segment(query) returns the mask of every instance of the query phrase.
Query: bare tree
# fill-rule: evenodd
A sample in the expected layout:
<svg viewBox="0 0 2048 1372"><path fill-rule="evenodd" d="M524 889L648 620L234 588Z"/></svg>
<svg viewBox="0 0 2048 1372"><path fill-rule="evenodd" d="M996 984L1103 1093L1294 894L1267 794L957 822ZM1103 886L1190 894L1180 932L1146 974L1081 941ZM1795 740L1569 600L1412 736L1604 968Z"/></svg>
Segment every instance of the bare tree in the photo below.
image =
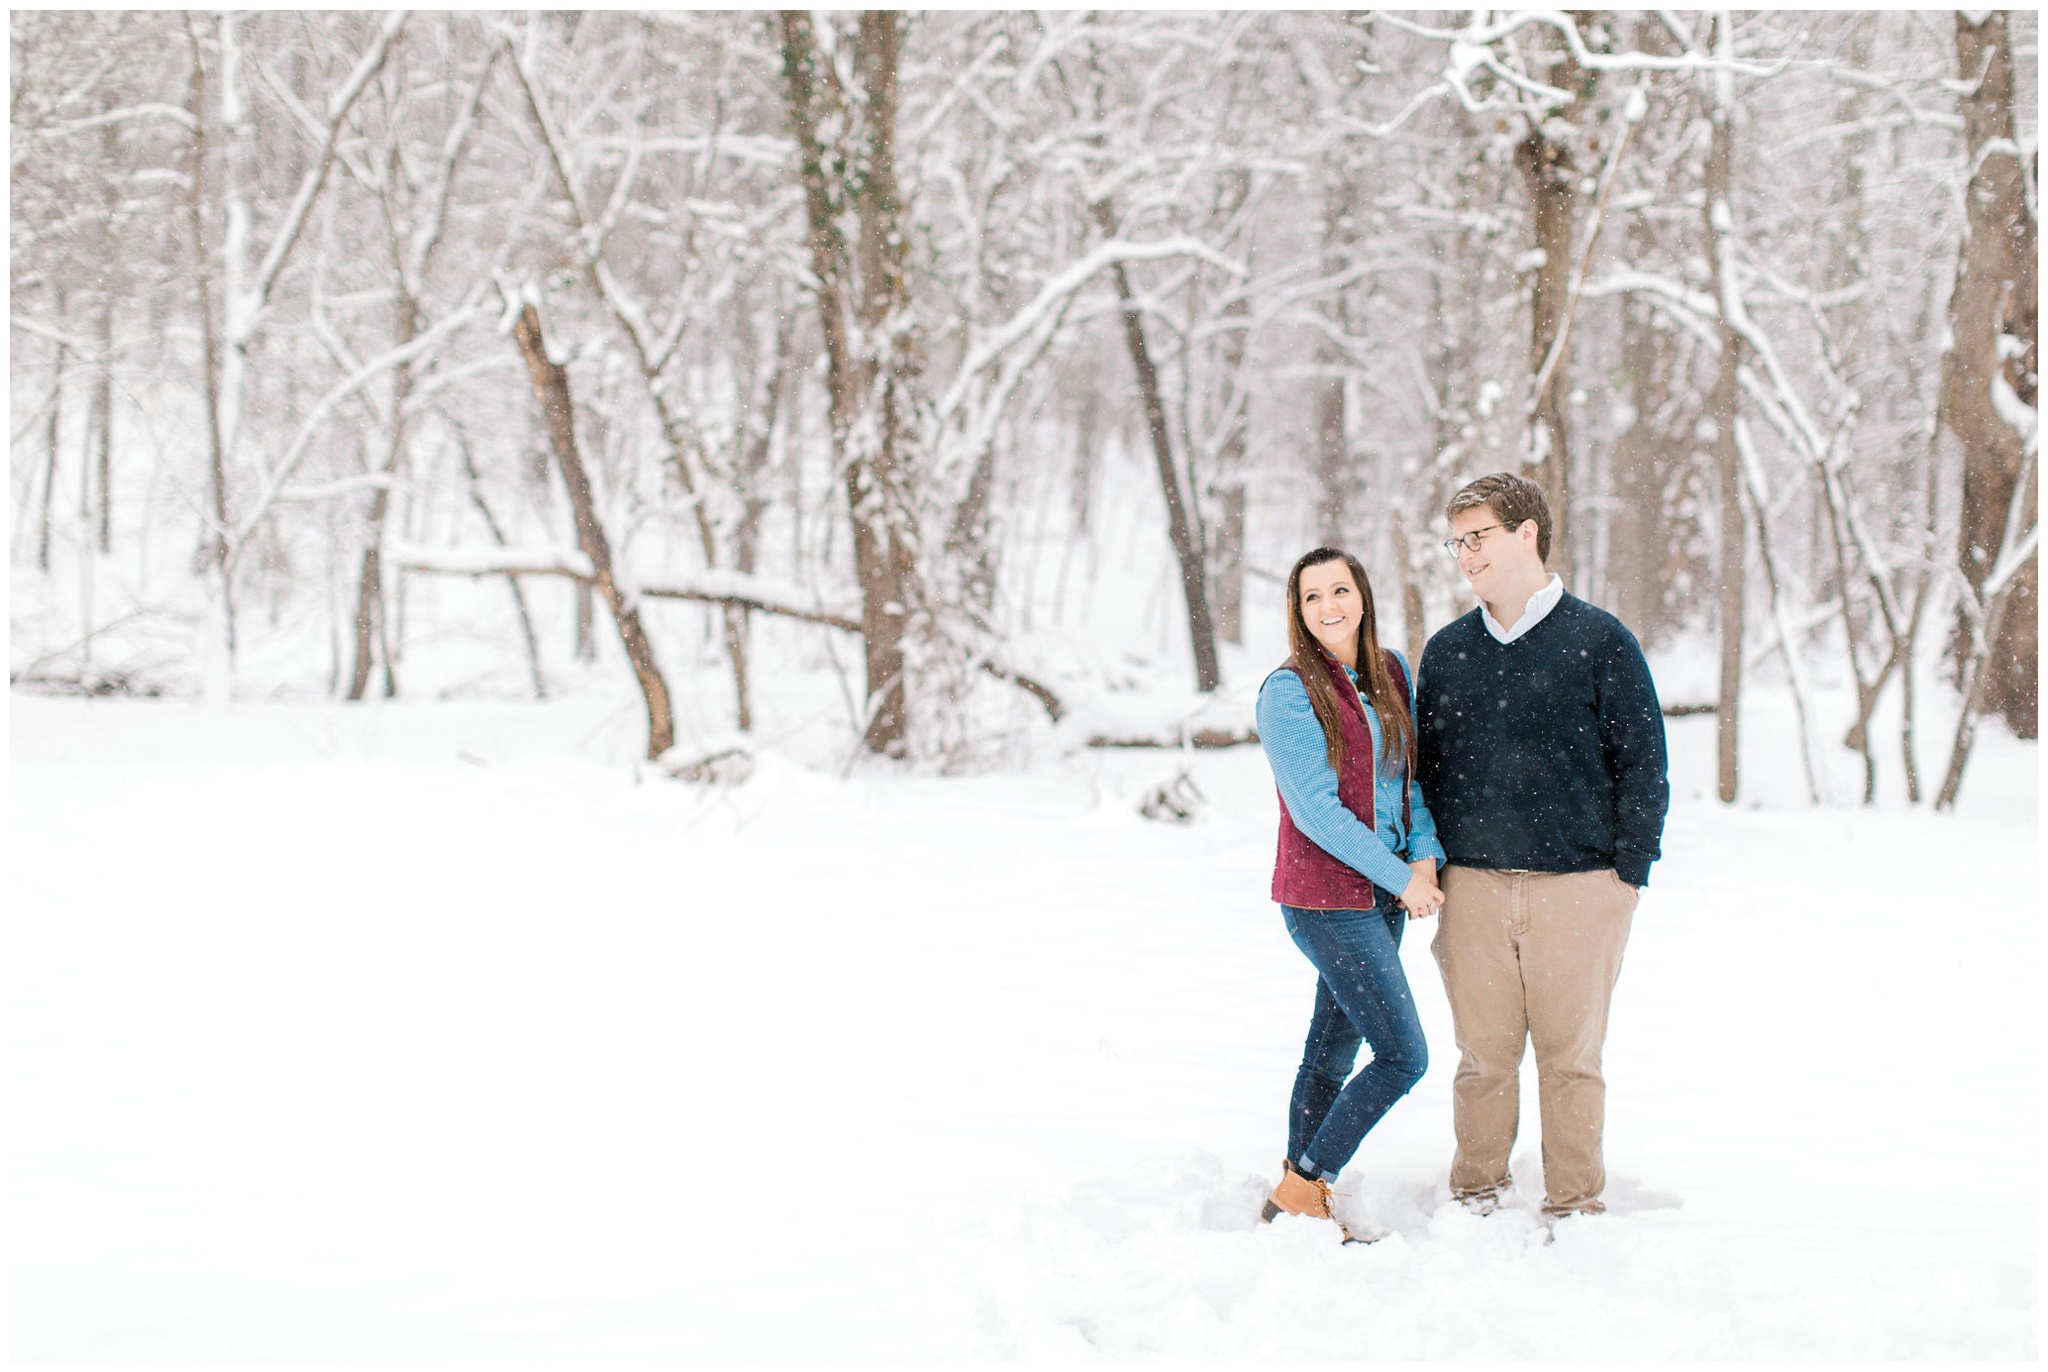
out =
<svg viewBox="0 0 2048 1372"><path fill-rule="evenodd" d="M1737 446L1738 394L1741 345L1729 303L1734 289L1732 252L1728 250L1734 227L1730 188L1735 107L1732 74L1722 71L1704 77L1710 91L1706 103L1712 130L1705 172L1704 214L1711 288L1714 294L1717 359L1710 411L1714 425L1714 463L1719 512L1720 550L1718 570L1719 674L1717 716L1717 789L1721 802L1733 803L1739 790L1739 738L1746 579L1741 456ZM1718 52L1732 51L1732 16L1716 16L1708 44Z"/></svg>
<svg viewBox="0 0 2048 1372"><path fill-rule="evenodd" d="M2035 214L2015 132L2013 66L2007 12L1956 12L1956 50L1962 84L1967 225L1949 308L1950 347L1943 360L1941 419L1962 448L1964 464L1960 567L1972 590L1984 599L1987 580L2009 546L2009 513L2021 495L2020 530L2032 526L2038 508L2032 491L2019 492L2022 467L2036 437L2037 279ZM1981 690L1982 706L2001 715L2016 735L2031 739L2038 731L2038 560L2028 560L2005 589L2012 602L1989 643Z"/></svg>
<svg viewBox="0 0 2048 1372"><path fill-rule="evenodd" d="M915 562L918 541L912 492L917 476L917 340L908 308L910 287L904 269L911 232L895 173L896 82L903 21L897 12L864 11L850 33L828 28L829 51L808 12L783 11L778 19L789 122L795 134L808 223L813 291L826 344L832 442L851 517L856 571L862 590L866 677L864 741L876 753L901 755L908 735L905 641L912 609L921 600Z"/></svg>
<svg viewBox="0 0 2048 1372"><path fill-rule="evenodd" d="M377 201L384 228L392 299L390 348L403 352L418 338L427 316L427 275L443 243L455 177L472 133L497 49L487 53L457 101L455 115L417 174L408 165L404 143L424 121L409 108L414 91L406 73L389 73L385 141L371 167L348 161L349 169ZM380 478L370 497L354 621L354 663L345 698L360 701L369 685L376 637L386 626L381 549L395 484L400 474L408 438L408 410L415 378L409 359L392 367L388 404L383 409L384 451L375 471ZM395 694L394 670L388 646L384 655L385 695Z"/></svg>
<svg viewBox="0 0 2048 1372"><path fill-rule="evenodd" d="M567 371L549 356L537 310L530 300L523 303L514 324L513 337L527 365L535 397L545 417L550 444L571 501L579 546L591 565L591 579L610 610L645 701L649 721L647 757L656 760L674 744L674 719L669 693L640 620L636 596L620 582L613 564L609 540L598 518L590 481L578 448Z"/></svg>
<svg viewBox="0 0 2048 1372"><path fill-rule="evenodd" d="M19 12L13 17L12 357L16 677L179 691L227 661L245 686L376 688L549 691L537 650L601 619L595 566L565 539L565 516L602 527L615 588L666 647L729 658L740 724L784 716L784 680L810 663L838 678L859 746L946 765L1004 756L1003 734L1135 681L1185 624L1199 686L1222 675L1238 576L1255 578L1239 627L1257 643L1265 593L1306 537L1352 544L1399 605L1410 648L1469 601L1433 527L1444 496L1471 477L1547 453L1576 592L1608 600L1655 649L1722 633L1723 792L1733 794L1742 694L1789 680L1816 794L1855 748L1867 799L1893 762L1872 741L1897 683L1903 734L1932 706L1914 642L1963 615L1965 737L1978 709L1999 711L2033 613L2032 62L2033 15L1743 14L1711 20L1680 12L1283 13L949 12L904 18L589 12L516 17ZM484 322L495 281L535 283L589 504L579 512L548 432L518 395L534 374ZM1103 651L1127 609L1151 642ZM1217 691L1192 706L1220 718L1241 702Z"/></svg>

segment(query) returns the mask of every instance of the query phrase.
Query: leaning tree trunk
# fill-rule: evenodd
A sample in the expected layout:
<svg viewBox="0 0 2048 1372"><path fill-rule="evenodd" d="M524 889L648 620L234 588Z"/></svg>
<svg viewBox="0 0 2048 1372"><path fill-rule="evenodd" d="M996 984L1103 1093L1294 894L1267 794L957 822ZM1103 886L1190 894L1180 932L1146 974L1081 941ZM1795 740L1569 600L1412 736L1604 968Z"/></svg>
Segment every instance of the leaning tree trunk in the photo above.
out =
<svg viewBox="0 0 2048 1372"><path fill-rule="evenodd" d="M2036 407L2037 332L2036 225L2027 201L2014 124L2014 82L2005 11L1985 11L1981 22L1958 10L1956 28L1967 166L1972 169L1965 195L1967 227L1949 308L1951 346L1943 361L1940 415L1959 441L1965 465L1959 554L1962 573L1980 596L2002 550L2027 443L2010 410ZM2036 557L2015 575L1996 640L1989 644L1980 696L1984 710L2000 714L2017 736L2033 739L2038 733L2038 563ZM2020 528L2030 527L2038 510L2029 494Z"/></svg>
<svg viewBox="0 0 2048 1372"><path fill-rule="evenodd" d="M673 718L669 694L638 616L637 607L615 578L608 541L597 516L590 484L578 452L573 423L573 411L566 370L548 357L537 311L530 302L523 307L514 327L514 338L528 366L534 393L546 417L550 444L566 486L574 514L579 545L591 564L594 583L613 615L630 662L645 697L649 720L647 757L655 760L674 743Z"/></svg>
<svg viewBox="0 0 2048 1372"><path fill-rule="evenodd" d="M1739 338L1730 318L1727 274L1733 270L1729 239L1733 228L1730 189L1732 154L1732 77L1722 72L1710 77L1709 111L1712 131L1706 167L1704 216L1711 286L1719 309L1717 329L1719 354L1710 410L1715 427L1714 458L1720 522L1719 578L1720 674L1717 714L1718 796L1724 804L1736 800L1739 778L1739 702L1744 624L1745 554L1744 523L1741 506L1742 466L1735 426L1738 407ZM1727 17L1714 21L1725 39Z"/></svg>
<svg viewBox="0 0 2048 1372"><path fill-rule="evenodd" d="M1198 692L1212 692L1220 686L1221 680L1206 583L1205 559L1192 528L1182 481L1172 451L1167 418L1155 368L1126 268L1119 260L1111 268L1123 318L1126 343L1135 370L1168 516L1170 540L1180 569L1196 668ZM1106 235L1115 235L1114 215L1106 201L1095 205L1094 214Z"/></svg>
<svg viewBox="0 0 2048 1372"><path fill-rule="evenodd" d="M814 294L825 339L833 450L844 479L861 591L867 691L864 743L871 752L899 756L907 750L910 724L905 648L910 612L920 601L912 494L916 474L914 414L917 339L911 322L905 268L911 227L895 178L894 145L898 56L904 19L894 11L863 11L854 36L852 69L859 88L852 96L842 89L832 61L820 51L810 11L782 11L777 20L789 119L795 136L806 206ZM850 219L858 234L850 243L845 230Z"/></svg>

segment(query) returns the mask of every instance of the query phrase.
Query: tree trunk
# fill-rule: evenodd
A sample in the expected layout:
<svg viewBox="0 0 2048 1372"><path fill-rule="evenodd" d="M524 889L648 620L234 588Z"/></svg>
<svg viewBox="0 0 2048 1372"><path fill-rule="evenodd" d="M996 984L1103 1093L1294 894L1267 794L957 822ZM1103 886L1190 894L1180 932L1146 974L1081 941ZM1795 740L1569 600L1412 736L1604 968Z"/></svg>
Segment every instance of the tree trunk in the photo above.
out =
<svg viewBox="0 0 2048 1372"><path fill-rule="evenodd" d="M1412 662L1417 661L1428 638L1421 585L1413 555L1413 548L1401 517L1397 514L1389 523L1396 558L1399 563L1406 650Z"/></svg>
<svg viewBox="0 0 2048 1372"><path fill-rule="evenodd" d="M100 321L100 359L94 386L91 430L93 442L92 467L97 498L92 513L97 550L103 555L111 553L111 459L113 416L112 370L113 366L113 297L109 292L103 300Z"/></svg>
<svg viewBox="0 0 2048 1372"><path fill-rule="evenodd" d="M995 567L990 540L990 504L995 478L996 445L992 434L976 454L967 487L956 510L947 543L947 553L962 569L960 576L960 607L977 627L985 631L992 631L991 617L994 605Z"/></svg>
<svg viewBox="0 0 2048 1372"><path fill-rule="evenodd" d="M547 691L541 665L537 639L518 575L510 572L506 578L526 649L535 699L546 700ZM470 447L460 428L451 424L462 460L470 498L495 543L502 547L508 545L508 540L482 495L479 478Z"/></svg>
<svg viewBox="0 0 2048 1372"><path fill-rule="evenodd" d="M1220 505L1213 558L1216 590L1216 632L1221 641L1242 644L1242 614L1246 512L1246 488L1239 480L1218 491Z"/></svg>
<svg viewBox="0 0 2048 1372"><path fill-rule="evenodd" d="M1942 788L1935 802L1936 810L1952 810L1956 802L1963 773L1973 747L1976 721L1984 708L1995 665L1991 655L1992 646L2000 642L2003 624L2014 605L2018 578L2015 574L2001 573L1987 579L1988 600L1983 607L1984 621L1973 634L1973 648L1965 664L1962 687L1963 703ZM2031 461L2026 475L2031 476Z"/></svg>
<svg viewBox="0 0 2048 1372"><path fill-rule="evenodd" d="M1723 72L1707 77L1711 91L1708 103L1712 133L1706 165L1704 216L1711 287L1719 307L1717 330L1719 349L1711 409L1715 430L1714 451L1720 527L1719 587L1720 673L1717 719L1718 796L1724 804L1736 800L1739 778L1739 709L1742 674L1741 652L1744 633L1745 543L1741 496L1743 476L1737 433L1740 342L1730 316L1727 274L1734 269L1728 240L1733 226L1730 193L1732 154L1732 78ZM1728 50L1728 17L1716 17L1716 50Z"/></svg>
<svg viewBox="0 0 2048 1372"><path fill-rule="evenodd" d="M354 652L352 675L344 698L351 703L363 699L372 670L375 619L381 595L381 554L377 541L388 493L380 489L373 498L370 543L364 550L359 574L357 607L354 618Z"/></svg>
<svg viewBox="0 0 2048 1372"><path fill-rule="evenodd" d="M359 582L358 604L355 620L355 648L354 667L346 699L352 702L362 700L372 673L373 633L382 623L381 543L391 498L389 479L395 479L403 450L405 422L404 410L410 389L410 365L401 361L394 370L391 432L381 472L388 480L373 492ZM418 313L416 304L400 290L393 347L402 347L411 342L417 333ZM385 655L387 695L395 695L395 671L388 650Z"/></svg>
<svg viewBox="0 0 2048 1372"><path fill-rule="evenodd" d="M1569 146L1534 129L1516 148L1515 160L1527 188L1535 247L1544 255L1536 269L1531 298L1532 333L1528 355L1531 378L1541 375L1564 322L1576 235L1577 174ZM1570 511L1571 507L1568 403L1570 372L1568 354L1558 358L1530 421L1530 443L1535 479L1544 489L1552 518L1550 567L1571 579Z"/></svg>
<svg viewBox="0 0 2048 1372"><path fill-rule="evenodd" d="M1916 598L1906 637L1900 643L1902 679L1901 684L1902 710L1900 736L1903 769L1909 803L1918 804L1922 798L1915 745L1917 696L1915 686L1918 629L1929 583L1924 581L1920 593Z"/></svg>
<svg viewBox="0 0 2048 1372"><path fill-rule="evenodd" d="M767 365L764 392L741 428L735 483L742 501L741 518L733 536L732 553L735 569L749 576L756 570L761 522L772 501L765 486L774 431L790 371L790 331L779 308ZM737 727L744 733L752 728L748 658L748 611L744 606L723 605L727 646L735 681Z"/></svg>
<svg viewBox="0 0 2048 1372"><path fill-rule="evenodd" d="M1180 570L1199 692L1215 691L1221 683L1207 588L1204 556L1192 530L1181 478L1173 456L1167 418L1156 373L1125 264L1119 260L1110 267L1122 314L1126 345L1135 370L1169 522L1169 535ZM1114 237L1115 219L1107 201L1093 207L1095 217L1106 235Z"/></svg>
<svg viewBox="0 0 2048 1372"><path fill-rule="evenodd" d="M1319 546L1344 547L1351 494L1347 426L1347 377L1353 369L1337 345L1327 334L1317 337L1314 356L1312 427L1312 477L1316 494L1316 539ZM1351 264L1355 230L1352 225L1359 192L1358 176L1347 158L1334 157L1325 171L1321 200L1321 270L1326 278L1338 278ZM1348 338L1350 331L1349 288L1331 291L1321 306L1329 331ZM1432 276L1431 289L1440 289L1440 280Z"/></svg>
<svg viewBox="0 0 2048 1372"><path fill-rule="evenodd" d="M1217 448L1214 470L1208 474L1208 491L1218 502L1216 530L1207 568L1208 592L1213 603L1215 632L1225 643L1242 643L1241 608L1243 599L1245 499L1243 475L1247 458L1250 396L1243 381L1248 328L1237 325L1218 334L1219 376L1213 387L1225 409L1223 438ZM1242 168L1229 176L1215 218L1225 224L1232 222L1250 196L1251 175ZM1248 320L1251 311L1250 296L1240 291L1223 308L1225 319ZM1203 484L1190 463L1190 488Z"/></svg>
<svg viewBox="0 0 2048 1372"><path fill-rule="evenodd" d="M788 111L796 138L807 217L814 291L825 338L833 452L843 474L861 592L867 692L863 738L870 752L899 756L907 750L909 729L905 642L911 608L921 600L915 567L913 390L917 358L904 269L909 243L908 217L898 191L894 166L897 66L903 19L896 11L863 11L854 38L853 70L860 88L854 99L841 89L831 61L820 52L809 11L782 11L778 19ZM849 244L842 228L850 208L858 240Z"/></svg>
<svg viewBox="0 0 2048 1372"><path fill-rule="evenodd" d="M211 501L210 530L204 530L195 563L205 583L205 606L200 627L202 696L216 703L230 694L236 645L236 621L229 547L229 470L227 428L222 391L224 362L220 323L215 313L212 261L206 239L204 210L207 164L205 67L198 35L189 14L185 20L192 62L187 109L192 121L192 136L188 144L188 190L186 202L194 260L196 294L200 326Z"/></svg>
<svg viewBox="0 0 2048 1372"><path fill-rule="evenodd" d="M713 524L689 463L685 434L689 422L671 400L661 378L668 359L645 335L645 316L621 296L603 264L601 252L584 256L583 273L594 293L603 301L634 351L646 393L657 412L672 468L690 502L707 571L719 567ZM605 237L585 208L567 150L557 143L553 126L543 113L539 93L515 46L507 42L536 130L546 145L568 200L576 235L594 243ZM744 613L725 607L724 634L735 685L736 723L742 732L751 728ZM577 601L577 657L587 660L590 607L587 593Z"/></svg>
<svg viewBox="0 0 2048 1372"><path fill-rule="evenodd" d="M1345 380L1335 371L1342 363L1334 348L1322 341L1317 348L1318 375L1314 384L1314 481L1317 494L1316 511L1317 541L1323 546L1342 547L1346 519Z"/></svg>
<svg viewBox="0 0 2048 1372"><path fill-rule="evenodd" d="M54 493L59 475L65 363L68 351L62 343L55 345L51 396L44 437L46 453L46 466L40 510L38 549L38 569L47 573L50 569ZM57 317L62 318L62 296L58 300Z"/></svg>
<svg viewBox="0 0 2048 1372"><path fill-rule="evenodd" d="M1661 640L1690 611L1692 598L1715 582L1711 561L1697 557L1707 514L1686 497L1695 480L1696 433L1709 397L1698 396L1689 376L1690 359L1668 330L1658 326L1655 309L1647 302L1633 296L1622 301L1622 363L1627 372L1632 422L1616 441L1611 459L1615 499L1613 536L1608 554L1610 607L1647 647ZM1632 260L1647 261L1660 249L1655 227L1637 215L1628 232ZM1642 530L1656 530L1656 537L1638 536Z"/></svg>
<svg viewBox="0 0 2048 1372"><path fill-rule="evenodd" d="M574 618L572 651L576 660L582 662L594 662L596 658L594 589L589 582L578 582L573 598Z"/></svg>
<svg viewBox="0 0 2048 1372"><path fill-rule="evenodd" d="M1965 195L1967 227L1949 310L1950 349L1943 361L1940 410L1963 453L1964 483L1959 555L1962 573L1979 595L2006 544L2010 512L2026 444L1999 404L2037 406L2036 226L2029 208L2014 130L2014 81L2005 11L1984 11L1981 23L1959 10L1955 20L1967 165L1972 169ZM2034 738L2038 730L2038 562L2035 557L2016 575L1982 674L1981 707L2001 715L2019 738ZM2027 493L2019 529L2030 527L2038 514L2035 496Z"/></svg>
<svg viewBox="0 0 2048 1372"><path fill-rule="evenodd" d="M514 338L526 362L535 395L546 418L550 443L572 503L579 545L592 564L594 583L611 611L645 700L649 717L648 756L651 761L667 751L674 743L673 718L668 690L656 664L633 601L615 579L608 540L599 522L588 477L580 458L575 437L572 406L566 370L548 358L537 310L530 302L523 307L514 327Z"/></svg>

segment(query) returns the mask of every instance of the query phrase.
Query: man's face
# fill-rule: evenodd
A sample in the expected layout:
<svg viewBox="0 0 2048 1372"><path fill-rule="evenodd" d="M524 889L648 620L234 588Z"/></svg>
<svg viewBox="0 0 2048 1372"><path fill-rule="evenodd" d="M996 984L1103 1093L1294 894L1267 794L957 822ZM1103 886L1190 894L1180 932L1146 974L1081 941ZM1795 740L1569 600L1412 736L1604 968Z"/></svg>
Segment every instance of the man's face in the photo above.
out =
<svg viewBox="0 0 2048 1372"><path fill-rule="evenodd" d="M1453 537L1463 540L1457 550L1458 565L1479 598L1488 601L1501 599L1508 588L1522 585L1542 573L1542 561L1537 552L1536 522L1528 519L1513 529L1506 528L1490 506L1484 505L1459 512L1449 520ZM1475 533L1480 544L1476 551L1468 546Z"/></svg>

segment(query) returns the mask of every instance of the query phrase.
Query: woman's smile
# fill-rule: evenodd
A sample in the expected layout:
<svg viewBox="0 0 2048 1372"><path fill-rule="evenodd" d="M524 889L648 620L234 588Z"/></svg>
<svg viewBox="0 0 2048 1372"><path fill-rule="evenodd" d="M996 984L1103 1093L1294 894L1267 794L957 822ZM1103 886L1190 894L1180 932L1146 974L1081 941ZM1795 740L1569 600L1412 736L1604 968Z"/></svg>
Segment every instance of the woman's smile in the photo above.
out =
<svg viewBox="0 0 2048 1372"><path fill-rule="evenodd" d="M1355 667L1362 610L1362 597L1345 561L1334 560L1302 570L1299 581L1300 609L1304 622L1320 645L1345 665Z"/></svg>

